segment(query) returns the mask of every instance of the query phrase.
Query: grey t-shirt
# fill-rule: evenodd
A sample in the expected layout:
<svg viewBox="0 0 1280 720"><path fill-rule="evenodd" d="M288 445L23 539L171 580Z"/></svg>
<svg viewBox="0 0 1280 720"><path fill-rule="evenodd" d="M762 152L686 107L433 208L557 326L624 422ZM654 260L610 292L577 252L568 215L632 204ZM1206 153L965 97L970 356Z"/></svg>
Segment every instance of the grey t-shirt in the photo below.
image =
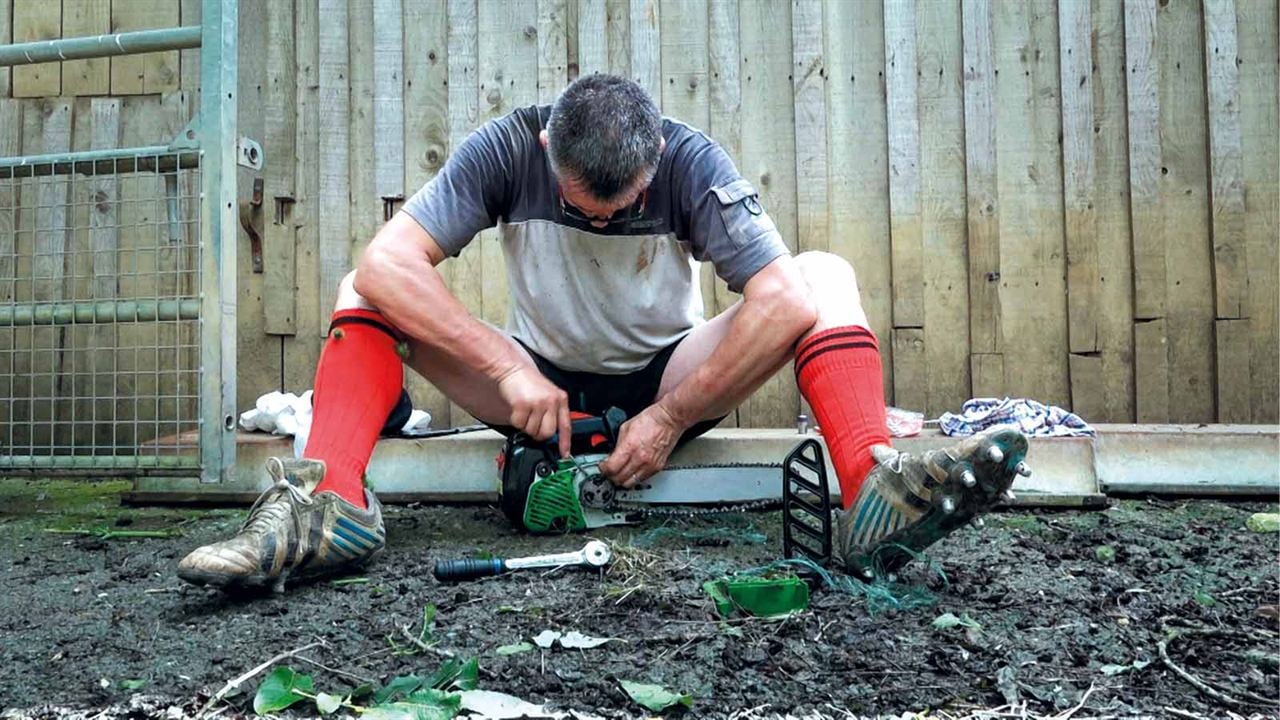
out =
<svg viewBox="0 0 1280 720"><path fill-rule="evenodd" d="M675 120L663 119L665 147L656 175L643 200L643 210L633 220L598 229L564 215L554 174L538 137L550 114L550 106L531 106L486 123L467 138L448 159L444 168L403 206L450 257L458 254L480 230L500 226L511 299L507 330L539 354L563 369L612 374L629 373L643 368L657 351L672 343L702 321L703 307L696 262L708 260L735 293L762 267L788 251L770 217L762 210L756 190L741 176L724 150L705 134Z"/></svg>

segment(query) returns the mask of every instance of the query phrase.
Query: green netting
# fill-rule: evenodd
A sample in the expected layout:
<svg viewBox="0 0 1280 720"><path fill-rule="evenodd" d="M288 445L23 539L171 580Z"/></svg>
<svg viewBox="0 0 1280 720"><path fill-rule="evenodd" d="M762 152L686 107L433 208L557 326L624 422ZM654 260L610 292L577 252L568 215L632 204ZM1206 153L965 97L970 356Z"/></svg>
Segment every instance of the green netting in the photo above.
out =
<svg viewBox="0 0 1280 720"><path fill-rule="evenodd" d="M887 573L877 573L877 579L871 582L864 582L850 575L834 573L806 558L790 558L776 561L763 566L742 571L736 576L765 575L789 572L814 578L820 587L861 599L865 604L869 614L875 615L890 610L907 610L933 605L937 597L925 586L909 585L883 579ZM937 575L945 586L948 581L941 567L922 554L901 546L894 547L927 564L931 572Z"/></svg>
<svg viewBox="0 0 1280 720"><path fill-rule="evenodd" d="M675 538L697 544L724 544L761 545L767 541L767 535L751 527L740 528L722 527L683 530L665 526L660 526L651 529L631 539L631 544L637 547L651 547L662 539Z"/></svg>

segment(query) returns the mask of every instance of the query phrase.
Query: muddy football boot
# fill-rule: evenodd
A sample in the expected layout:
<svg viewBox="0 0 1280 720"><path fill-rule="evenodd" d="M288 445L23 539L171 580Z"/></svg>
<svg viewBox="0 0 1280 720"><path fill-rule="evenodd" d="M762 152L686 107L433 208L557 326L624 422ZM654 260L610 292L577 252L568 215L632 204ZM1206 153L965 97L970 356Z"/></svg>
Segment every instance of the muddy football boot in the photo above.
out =
<svg viewBox="0 0 1280 720"><path fill-rule="evenodd" d="M1011 485L1017 475L1031 475L1024 461L1029 446L1025 435L1014 429L996 429L967 438L949 447L913 456L880 444L872 450L877 463L865 479L849 511L837 511L836 550L849 572L868 581L893 573L932 544L991 509L997 502L1013 500Z"/></svg>
<svg viewBox="0 0 1280 720"><path fill-rule="evenodd" d="M226 589L270 587L276 592L283 591L286 580L311 578L361 567L381 553L385 544L385 531L379 501L366 489L367 510L358 508L331 492L312 493L326 472L324 463L316 460L270 458L266 469L275 483L257 499L239 532L230 539L195 549L179 563L177 575L184 580L199 585L212 585Z"/></svg>

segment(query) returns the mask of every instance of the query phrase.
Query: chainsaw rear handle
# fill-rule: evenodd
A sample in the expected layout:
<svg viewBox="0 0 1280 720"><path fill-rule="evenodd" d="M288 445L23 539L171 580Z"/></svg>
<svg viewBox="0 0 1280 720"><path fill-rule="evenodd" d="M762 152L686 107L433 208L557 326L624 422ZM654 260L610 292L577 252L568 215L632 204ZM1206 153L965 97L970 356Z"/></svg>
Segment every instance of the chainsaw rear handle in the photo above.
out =
<svg viewBox="0 0 1280 720"><path fill-rule="evenodd" d="M486 559L472 558L438 561L432 573L439 582L460 582L498 575L508 571L504 560L496 558Z"/></svg>
<svg viewBox="0 0 1280 720"><path fill-rule="evenodd" d="M621 425L627 420L626 413L619 408L610 407L602 417L584 415L571 419L571 440L570 451L571 455L598 453L612 449L616 444ZM546 442L546 447L552 450L558 456L559 435L557 431Z"/></svg>

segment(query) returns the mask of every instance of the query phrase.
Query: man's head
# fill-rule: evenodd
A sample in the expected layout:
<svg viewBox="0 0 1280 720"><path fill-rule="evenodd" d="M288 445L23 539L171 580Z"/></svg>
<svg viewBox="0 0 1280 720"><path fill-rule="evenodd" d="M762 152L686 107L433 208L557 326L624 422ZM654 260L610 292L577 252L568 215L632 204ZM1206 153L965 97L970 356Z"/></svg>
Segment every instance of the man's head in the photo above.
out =
<svg viewBox="0 0 1280 720"><path fill-rule="evenodd" d="M565 200L600 225L617 211L632 206L655 174L664 144L661 115L652 100L640 86L632 81L613 75L594 74L581 77L564 90L553 106L548 127L541 135L541 141L547 149Z"/></svg>

